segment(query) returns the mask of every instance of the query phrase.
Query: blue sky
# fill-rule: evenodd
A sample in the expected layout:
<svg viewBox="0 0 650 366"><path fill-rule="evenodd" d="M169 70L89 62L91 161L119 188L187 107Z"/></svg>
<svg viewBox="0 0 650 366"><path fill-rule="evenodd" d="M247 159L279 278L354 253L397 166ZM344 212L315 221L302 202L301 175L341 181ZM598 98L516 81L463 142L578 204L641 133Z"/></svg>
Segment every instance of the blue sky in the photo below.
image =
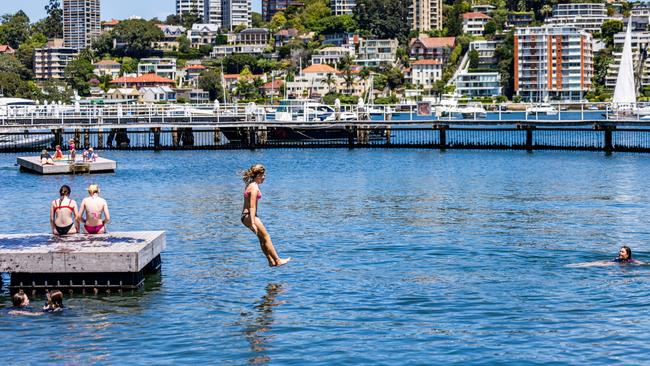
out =
<svg viewBox="0 0 650 366"><path fill-rule="evenodd" d="M158 17L164 19L167 15L175 12L175 0L101 0L101 16L102 20L114 19L125 19L132 15L137 15L146 18ZM19 10L23 10L30 18L32 23L46 16L44 8L49 1L47 0L0 0L0 14L14 13ZM253 0L253 11L260 12L261 6L261 0Z"/></svg>

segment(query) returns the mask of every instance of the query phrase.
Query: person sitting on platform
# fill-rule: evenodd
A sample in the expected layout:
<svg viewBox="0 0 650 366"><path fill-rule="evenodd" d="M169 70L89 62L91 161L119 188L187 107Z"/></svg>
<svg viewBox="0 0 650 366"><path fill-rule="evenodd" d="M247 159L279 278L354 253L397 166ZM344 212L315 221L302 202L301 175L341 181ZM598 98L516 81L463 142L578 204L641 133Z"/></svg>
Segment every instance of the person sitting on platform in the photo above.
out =
<svg viewBox="0 0 650 366"><path fill-rule="evenodd" d="M64 184L60 189L60 199L52 201L50 211L50 222L53 234L58 235L75 234L79 232L79 224L76 220L78 213L77 203L73 200L69 198L71 191L70 187Z"/></svg>
<svg viewBox="0 0 650 366"><path fill-rule="evenodd" d="M103 198L99 197L100 190L98 184L91 184L88 188L89 197L85 198L82 202L77 219L77 221L84 221L84 229L87 234L102 234L106 233L106 226L110 220L110 215L107 203ZM103 212L104 219L102 219L102 214Z"/></svg>
<svg viewBox="0 0 650 366"><path fill-rule="evenodd" d="M63 311L63 293L58 290L47 293L47 297L48 301L43 308L43 312L56 312Z"/></svg>
<svg viewBox="0 0 650 366"><path fill-rule="evenodd" d="M76 148L75 141L74 139L70 139L69 142L69 159L70 159L73 164L76 158Z"/></svg>
<svg viewBox="0 0 650 366"><path fill-rule="evenodd" d="M61 146L60 145L56 145L55 149L56 149L54 157L54 160L63 160L63 155L61 150Z"/></svg>
<svg viewBox="0 0 650 366"><path fill-rule="evenodd" d="M44 165L53 165L54 163L52 157L46 149L43 149L41 154L40 156L41 164Z"/></svg>
<svg viewBox="0 0 650 366"><path fill-rule="evenodd" d="M96 162L97 158L98 158L98 154L94 151L93 147L90 147L88 150L88 155L87 157L88 161L92 162Z"/></svg>

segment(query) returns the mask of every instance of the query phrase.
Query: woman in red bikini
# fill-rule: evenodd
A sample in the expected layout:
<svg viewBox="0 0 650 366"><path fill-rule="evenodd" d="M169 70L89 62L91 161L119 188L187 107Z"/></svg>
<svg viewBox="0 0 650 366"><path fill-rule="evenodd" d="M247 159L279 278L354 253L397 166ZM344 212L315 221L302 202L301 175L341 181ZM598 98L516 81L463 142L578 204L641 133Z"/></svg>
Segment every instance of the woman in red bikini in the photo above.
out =
<svg viewBox="0 0 650 366"><path fill-rule="evenodd" d="M110 215L107 203L103 198L99 197L100 190L98 184L91 184L88 188L89 197L85 198L82 203L76 220L84 222L84 229L87 234L102 234L106 233L106 226L110 220ZM102 212L104 217L102 220Z"/></svg>
<svg viewBox="0 0 650 366"><path fill-rule="evenodd" d="M76 219L78 214L78 210L76 202L69 198L71 191L69 186L63 185L60 189L60 198L56 200L52 201L50 209L50 222L53 234L58 235L75 234L79 232L79 225Z"/></svg>
<svg viewBox="0 0 650 366"><path fill-rule="evenodd" d="M275 267L280 266L285 264L291 260L291 258L284 259L280 258L263 223L257 215L257 211L258 203L262 196L259 187L265 180L265 169L263 165L258 164L243 172L243 179L246 185L244 196L244 204L241 216L241 222L257 235L262 250L268 261L270 267Z"/></svg>

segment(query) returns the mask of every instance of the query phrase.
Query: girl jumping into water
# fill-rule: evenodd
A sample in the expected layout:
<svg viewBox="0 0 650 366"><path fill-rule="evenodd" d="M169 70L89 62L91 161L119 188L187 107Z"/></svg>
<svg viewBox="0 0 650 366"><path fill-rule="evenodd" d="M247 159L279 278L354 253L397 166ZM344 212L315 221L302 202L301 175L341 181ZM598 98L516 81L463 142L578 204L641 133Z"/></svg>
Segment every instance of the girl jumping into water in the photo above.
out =
<svg viewBox="0 0 650 366"><path fill-rule="evenodd" d="M274 247L269 234L259 217L257 217L257 211L258 203L262 196L259 186L265 181L265 170L264 166L257 163L243 173L243 180L245 184L244 203L241 218L241 222L252 231L256 234L259 240L261 248L268 261L270 267L275 267L283 265L290 261L291 257L284 259L280 258Z"/></svg>

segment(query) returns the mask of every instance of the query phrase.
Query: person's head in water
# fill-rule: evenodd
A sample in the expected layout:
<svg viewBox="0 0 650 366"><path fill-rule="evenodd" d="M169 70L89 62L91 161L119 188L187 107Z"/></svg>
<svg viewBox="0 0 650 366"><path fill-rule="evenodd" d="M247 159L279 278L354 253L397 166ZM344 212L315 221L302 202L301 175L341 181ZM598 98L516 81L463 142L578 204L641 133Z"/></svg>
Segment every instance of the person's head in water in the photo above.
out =
<svg viewBox="0 0 650 366"><path fill-rule="evenodd" d="M619 253L618 260L623 261L627 261L632 260L632 253L631 248L630 248L627 246L622 246L619 251Z"/></svg>
<svg viewBox="0 0 650 366"><path fill-rule="evenodd" d="M22 289L21 290L12 296L12 303L14 307L25 307L29 305L29 299Z"/></svg>
<svg viewBox="0 0 650 366"><path fill-rule="evenodd" d="M45 306L47 307L51 310L55 310L61 308L63 308L63 294L60 290L56 290L51 292L48 294L48 304Z"/></svg>
<svg viewBox="0 0 650 366"><path fill-rule="evenodd" d="M247 170L243 172L243 180L247 185L258 180L258 178L262 180L257 183L261 183L263 180L265 176L265 167L261 164L256 164L252 166Z"/></svg>
<svg viewBox="0 0 650 366"><path fill-rule="evenodd" d="M71 190L69 186L67 185L62 185L59 192L61 197L69 196L71 192Z"/></svg>
<svg viewBox="0 0 650 366"><path fill-rule="evenodd" d="M90 184L88 187L88 192L90 196L94 195L95 193L99 194L100 193L100 189L98 184Z"/></svg>

